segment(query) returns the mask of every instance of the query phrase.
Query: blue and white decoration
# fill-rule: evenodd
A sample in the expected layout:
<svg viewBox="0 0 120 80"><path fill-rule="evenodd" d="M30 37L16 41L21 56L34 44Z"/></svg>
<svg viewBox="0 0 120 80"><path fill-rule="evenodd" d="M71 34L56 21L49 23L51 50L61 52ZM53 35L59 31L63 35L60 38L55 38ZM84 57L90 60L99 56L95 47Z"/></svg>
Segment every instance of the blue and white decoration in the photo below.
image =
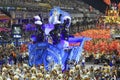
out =
<svg viewBox="0 0 120 80"><path fill-rule="evenodd" d="M71 18L70 14L60 9L60 7L53 7L55 8L51 9L50 14L49 23L52 24L64 24L67 19L68 21L66 24L67 27L70 27L71 22Z"/></svg>
<svg viewBox="0 0 120 80"><path fill-rule="evenodd" d="M68 60L72 61L73 59L77 64L80 60L80 57L82 53L85 40L86 41L91 40L91 38L83 37L79 37L77 38L73 36L74 37L68 37L68 39L66 40L62 38L59 42L55 44L51 43L49 43L49 42L45 40L45 41L32 44L27 45L29 46L29 64L30 66L44 64L44 65L46 69L47 70L51 70L54 66L56 64L60 64L62 69L62 70L66 70L67 62ZM69 13L66 12L62 10L58 7L54 7L50 12L49 24L45 24L41 22L39 25L43 25L42 28L44 32L45 36L50 34L52 30L54 31L53 34L54 34L55 31L56 34L56 29L54 29L56 24L65 24L65 26L63 26L69 28L71 23L71 18L69 14ZM70 43L80 43L80 45L78 46L69 46ZM36 40L37 40L34 34L31 38L33 41ZM37 21L41 21L39 17L40 16L36 16ZM61 27L60 27L58 28L57 29L57 30L61 30ZM60 36L64 33L60 33L59 36ZM59 37L55 37L56 39ZM53 37L52 35L51 37ZM63 29L64 31L64 28Z"/></svg>

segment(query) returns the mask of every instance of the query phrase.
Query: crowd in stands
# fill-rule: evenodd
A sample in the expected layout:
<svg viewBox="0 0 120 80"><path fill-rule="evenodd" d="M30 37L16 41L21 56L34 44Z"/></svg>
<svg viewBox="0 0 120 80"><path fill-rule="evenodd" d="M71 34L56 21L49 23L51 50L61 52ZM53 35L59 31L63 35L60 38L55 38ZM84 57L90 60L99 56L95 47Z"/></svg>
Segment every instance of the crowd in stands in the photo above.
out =
<svg viewBox="0 0 120 80"><path fill-rule="evenodd" d="M1 69L0 79L3 80L117 80L117 68L113 67L111 68L107 65L102 66L104 67L94 68L94 66L89 67L91 68L85 69L81 67L79 66L81 65L77 65L68 71L62 72L60 66L61 65L56 65L56 67L52 70L49 72L48 72L44 69L44 65L36 66L38 67L32 66L34 67L30 67L26 64L18 65L12 65L12 66L8 64L9 65L3 65Z"/></svg>
<svg viewBox="0 0 120 80"><path fill-rule="evenodd" d="M68 70L62 71L61 67L62 66L58 64L54 65L54 67L52 70L48 71L45 70L45 66L42 64L38 66L29 66L28 62L29 60L29 54L27 49L27 45L23 44L23 45L17 47L12 44L8 44L0 46L0 80L120 80L120 64L119 66L120 61L120 57L116 51L112 53L105 53L107 54L97 53L98 54L84 52L83 54L82 54L84 58L81 59L80 63L76 64L72 64L68 62L67 63ZM75 24L72 24L70 29L71 33L81 32L79 31L84 30L95 28L96 22L94 19L91 22L91 18L88 17L85 22L84 18L86 17L84 17L79 19L78 19ZM32 31L28 32L23 32L23 37L24 39L29 41L29 37L31 36L32 32ZM65 7L66 3L68 3L69 0L63 2L62 0L59 1L61 2L53 1L58 3L55 3ZM101 65L103 65L98 67L95 66L87 67L87 63ZM74 1L75 0L70 0L69 8L72 5L76 5ZM0 1L4 1L2 0L0 0ZM14 1L12 0L11 0L12 2ZM43 0L42 0L43 2L45 1Z"/></svg>
<svg viewBox="0 0 120 80"><path fill-rule="evenodd" d="M27 46L23 44L23 45L19 47L15 47L13 44L9 44L11 45L1 46L0 51L0 80L120 80L117 78L120 78L120 65L119 67L120 58L117 53L116 50L114 53L110 54L103 54L99 53L95 54L91 54L86 52L83 52L83 57L79 64L72 64L72 66L69 66L68 70L64 71L61 70L61 65L55 65L53 69L50 71L46 71L44 65L42 64L38 66L29 66L28 62L28 58L29 54L27 48ZM87 67L87 63L90 62L90 64L98 64L103 65L98 67L94 66ZM71 65L71 63L68 63L68 65ZM82 59L86 58L85 59L85 60ZM93 62L95 63L92 63Z"/></svg>
<svg viewBox="0 0 120 80"><path fill-rule="evenodd" d="M96 19L92 19L88 17L81 17L79 18L74 18L70 28L70 33L73 34L77 32L82 32L80 31L88 30L92 28L93 29L95 29L97 24L97 20Z"/></svg>

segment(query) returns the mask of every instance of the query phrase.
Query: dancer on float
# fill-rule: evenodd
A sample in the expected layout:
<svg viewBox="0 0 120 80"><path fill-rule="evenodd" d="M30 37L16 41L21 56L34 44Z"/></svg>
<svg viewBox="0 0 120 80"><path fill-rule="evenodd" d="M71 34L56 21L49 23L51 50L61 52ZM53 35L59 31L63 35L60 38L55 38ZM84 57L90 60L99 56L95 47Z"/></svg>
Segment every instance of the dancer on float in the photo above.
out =
<svg viewBox="0 0 120 80"><path fill-rule="evenodd" d="M71 23L71 19L70 15L66 12L62 10L58 7L54 7L50 12L50 16L49 21L50 24L54 24L54 29L50 32L50 36L51 35L53 40L53 44L57 44L58 43L62 40L64 40L64 42L68 40L69 34L69 28ZM68 43L67 44L68 46Z"/></svg>
<svg viewBox="0 0 120 80"><path fill-rule="evenodd" d="M34 24L35 24L37 29L34 36L35 36L35 40L33 41L38 42L43 42L44 40L44 31L42 29L42 25L43 25L41 16L40 15L36 15L35 17L34 15Z"/></svg>
<svg viewBox="0 0 120 80"><path fill-rule="evenodd" d="M59 19L60 14L60 10L57 8L53 8L55 9L52 9L50 14L49 23L54 25L54 29L51 31L50 32L50 36L52 37L53 43L54 44L58 44L60 41L60 33L61 21Z"/></svg>
<svg viewBox="0 0 120 80"><path fill-rule="evenodd" d="M49 31L49 34L52 38L52 43L54 44L58 44L61 40L65 40L64 41L65 44L68 39L69 35L69 27L71 23L71 19L70 15L66 12L62 11L59 7L54 7L52 10L51 8L49 20L49 25L47 25L48 26L53 26L54 28L49 27L51 28L51 29L47 31L48 34ZM36 40L37 42L41 42L44 41L45 38L43 37L45 37L44 32L46 35L46 31L45 32L43 28L42 30L42 26L44 28L43 26L45 26L46 29L47 30L46 26L46 24L43 24L42 21L41 16L39 15L35 16L34 17L34 21L36 22L34 22L37 27L37 29L38 29L36 33L37 33L37 37ZM68 46L68 43L67 44Z"/></svg>

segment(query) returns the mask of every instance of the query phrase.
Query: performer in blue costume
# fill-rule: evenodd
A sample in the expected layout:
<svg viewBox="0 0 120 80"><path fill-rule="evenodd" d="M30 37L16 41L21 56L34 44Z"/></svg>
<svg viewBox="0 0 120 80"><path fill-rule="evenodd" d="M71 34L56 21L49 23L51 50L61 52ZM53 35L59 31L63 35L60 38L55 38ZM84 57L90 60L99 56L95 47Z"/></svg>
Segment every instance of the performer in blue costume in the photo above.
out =
<svg viewBox="0 0 120 80"><path fill-rule="evenodd" d="M36 42L43 42L44 40L44 31L42 29L42 25L43 25L41 16L39 15L35 16L34 17L34 23L36 26L37 30L34 35L35 37L36 35Z"/></svg>
<svg viewBox="0 0 120 80"><path fill-rule="evenodd" d="M62 10L58 7L54 7L50 12L50 16L49 21L50 24L54 24L54 29L50 32L50 36L51 35L53 40L53 44L58 44L62 38L62 40L68 40L69 33L68 29L71 23L71 19L70 15L66 12Z"/></svg>

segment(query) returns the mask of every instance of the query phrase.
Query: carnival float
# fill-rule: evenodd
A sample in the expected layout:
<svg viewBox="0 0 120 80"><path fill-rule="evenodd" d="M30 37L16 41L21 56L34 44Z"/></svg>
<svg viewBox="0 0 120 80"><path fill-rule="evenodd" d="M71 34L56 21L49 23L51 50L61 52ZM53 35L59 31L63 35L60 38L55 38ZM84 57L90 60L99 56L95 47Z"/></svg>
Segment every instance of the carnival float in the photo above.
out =
<svg viewBox="0 0 120 80"><path fill-rule="evenodd" d="M91 40L91 38L86 37L82 36L78 37L72 36L69 35L69 29L71 22L71 18L70 14L62 10L58 7L54 7L50 12L49 23L46 24L42 22L41 17L40 15L34 16L34 22L37 28L37 31L31 35L31 38L30 38L33 43L32 43L28 45L29 53L29 65L32 66L36 65L37 66L43 64L44 64L46 70L52 70L55 65L58 64L61 66L62 70L67 70L67 65L71 65L68 63L73 63L71 64L77 63L79 62L82 55L84 43L86 41ZM78 42L78 45L69 45L72 44L77 44Z"/></svg>

